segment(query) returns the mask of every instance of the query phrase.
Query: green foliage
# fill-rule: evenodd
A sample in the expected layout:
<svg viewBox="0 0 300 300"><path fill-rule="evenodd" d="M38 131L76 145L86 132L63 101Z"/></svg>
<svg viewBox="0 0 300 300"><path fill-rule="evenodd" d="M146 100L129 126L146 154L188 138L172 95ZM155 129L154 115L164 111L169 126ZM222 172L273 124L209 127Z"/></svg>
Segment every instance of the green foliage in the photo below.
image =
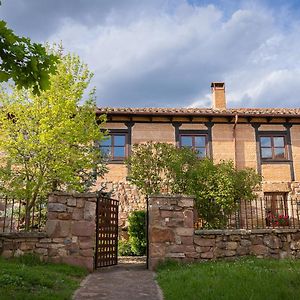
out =
<svg viewBox="0 0 300 300"><path fill-rule="evenodd" d="M4 21L0 19L0 57L1 61L0 68L0 82L4 82L13 79L17 87L22 88L20 87L28 88L32 87L35 94L39 94L41 90L49 89L50 78L50 74L54 74L59 57L53 54L48 54L45 48L41 44L31 43L29 38L16 36L11 29L9 29Z"/></svg>
<svg viewBox="0 0 300 300"><path fill-rule="evenodd" d="M104 138L105 134L99 128L105 120L104 115L97 120L95 114L95 102L94 91L87 93L88 97L84 103L82 99L92 76L86 65L82 63L76 55L63 55L58 52L60 59L56 73L50 76L51 87L37 95L30 90L13 88L12 94L3 88L0 92L0 101L2 105L0 113L0 151L4 154L0 158L0 192L13 198L26 200L27 215L38 199L43 199L52 190L75 191L82 192L88 190L94 183L97 175L102 175L106 170L99 150L95 143Z"/></svg>
<svg viewBox="0 0 300 300"><path fill-rule="evenodd" d="M135 254L132 251L130 242L126 240L119 240L118 245L118 255L121 256L132 256Z"/></svg>
<svg viewBox="0 0 300 300"><path fill-rule="evenodd" d="M197 157L195 153L186 148L175 148L173 145L164 143L158 143L146 142L148 143L133 146L131 155L126 162L130 170L129 176L129 180L139 188L144 195L149 195L161 193L179 193L184 192L187 188L185 178L185 176L197 161Z"/></svg>
<svg viewBox="0 0 300 300"><path fill-rule="evenodd" d="M128 218L129 225L128 227L129 239L129 243L131 247L132 252L136 255L145 255L146 251L146 247L147 243L146 238L146 215L145 211L133 211Z"/></svg>
<svg viewBox="0 0 300 300"><path fill-rule="evenodd" d="M214 164L210 159L199 160L195 152L187 148L177 148L173 145L161 143L147 143L134 146L131 156L127 162L130 172L129 180L139 188L145 195L158 194L185 194L195 196L196 207L199 215L204 221L206 227L213 228L220 228L224 227L229 215L234 212L237 208L241 199L250 201L256 198L255 190L259 185L261 181L261 177L252 169L236 170L232 161L223 161L218 164Z"/></svg>

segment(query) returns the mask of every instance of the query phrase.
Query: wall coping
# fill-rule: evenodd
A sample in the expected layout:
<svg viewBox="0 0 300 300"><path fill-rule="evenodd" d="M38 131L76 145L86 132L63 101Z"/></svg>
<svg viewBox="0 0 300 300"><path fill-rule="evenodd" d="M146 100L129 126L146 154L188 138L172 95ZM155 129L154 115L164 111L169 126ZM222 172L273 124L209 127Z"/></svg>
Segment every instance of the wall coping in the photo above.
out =
<svg viewBox="0 0 300 300"><path fill-rule="evenodd" d="M48 236L46 232L13 232L7 233L3 232L5 233L0 233L0 238L8 238L12 239L25 238L47 238Z"/></svg>
<svg viewBox="0 0 300 300"><path fill-rule="evenodd" d="M49 196L53 195L56 196L68 196L78 198L95 198L97 197L97 193L93 192L81 193L77 193L75 192L71 193L60 191L57 191L50 193Z"/></svg>
<svg viewBox="0 0 300 300"><path fill-rule="evenodd" d="M171 194L154 194L149 196L149 198L155 199L156 198L160 198L175 199L173 198L180 199L193 199L194 201L195 197L194 196L178 194L177 195Z"/></svg>
<svg viewBox="0 0 300 300"><path fill-rule="evenodd" d="M267 234L288 233L293 233L300 232L300 229L288 228L280 228L274 229L276 228L272 228L268 229L239 229L227 230L229 229L223 230L214 229L210 230L195 230L195 235L240 235L259 234Z"/></svg>

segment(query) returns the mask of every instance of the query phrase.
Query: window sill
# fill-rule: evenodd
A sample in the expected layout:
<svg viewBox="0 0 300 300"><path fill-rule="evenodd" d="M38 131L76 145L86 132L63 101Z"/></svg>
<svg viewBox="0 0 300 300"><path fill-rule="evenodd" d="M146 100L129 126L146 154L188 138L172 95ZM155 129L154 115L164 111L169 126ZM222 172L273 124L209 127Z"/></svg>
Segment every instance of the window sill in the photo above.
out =
<svg viewBox="0 0 300 300"><path fill-rule="evenodd" d="M261 164L278 164L291 163L292 161L293 160L285 159L276 160L272 159L261 159Z"/></svg>

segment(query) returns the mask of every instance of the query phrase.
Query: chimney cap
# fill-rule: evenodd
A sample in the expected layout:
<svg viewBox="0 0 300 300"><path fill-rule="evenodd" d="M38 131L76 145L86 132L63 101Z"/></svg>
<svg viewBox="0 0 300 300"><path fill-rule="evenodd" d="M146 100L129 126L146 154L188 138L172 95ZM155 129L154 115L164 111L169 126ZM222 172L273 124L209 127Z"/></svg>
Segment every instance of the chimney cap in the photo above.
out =
<svg viewBox="0 0 300 300"><path fill-rule="evenodd" d="M225 82L212 82L211 84L211 88L221 88L219 89L225 88Z"/></svg>

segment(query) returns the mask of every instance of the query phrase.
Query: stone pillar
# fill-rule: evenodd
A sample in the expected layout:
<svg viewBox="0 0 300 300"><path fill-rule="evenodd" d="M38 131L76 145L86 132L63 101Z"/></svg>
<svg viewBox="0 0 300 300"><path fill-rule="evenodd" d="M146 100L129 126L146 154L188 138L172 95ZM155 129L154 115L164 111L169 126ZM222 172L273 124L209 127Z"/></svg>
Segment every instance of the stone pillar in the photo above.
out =
<svg viewBox="0 0 300 300"><path fill-rule="evenodd" d="M96 233L96 194L92 193L80 194L70 194L59 192L55 192L49 196L48 205L48 213L46 227L46 232L49 238L48 251L48 257L51 262L59 262L82 266L92 271L94 267L94 260Z"/></svg>
<svg viewBox="0 0 300 300"><path fill-rule="evenodd" d="M189 261L199 256L196 251L193 243L194 227L194 215L193 211L194 201L193 197L181 196L166 196L161 195L149 197L149 222L148 226L149 252L149 268L154 270L159 262L168 259L173 259Z"/></svg>

